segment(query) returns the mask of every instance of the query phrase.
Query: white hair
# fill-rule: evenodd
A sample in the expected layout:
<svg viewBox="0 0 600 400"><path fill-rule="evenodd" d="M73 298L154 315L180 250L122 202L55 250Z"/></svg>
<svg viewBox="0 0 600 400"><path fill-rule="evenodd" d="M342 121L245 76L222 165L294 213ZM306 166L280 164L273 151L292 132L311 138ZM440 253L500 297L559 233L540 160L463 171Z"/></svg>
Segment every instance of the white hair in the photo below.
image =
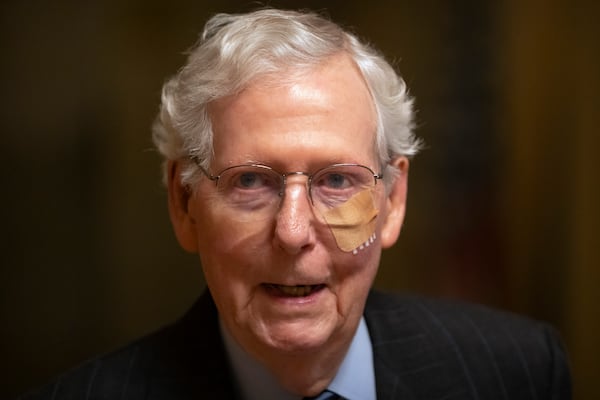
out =
<svg viewBox="0 0 600 400"><path fill-rule="evenodd" d="M182 181L190 185L199 171L192 158L197 159L207 170L213 155L213 135L208 107L212 101L238 93L259 77L269 75L277 79L289 79L291 71L301 71L318 65L336 54L345 53L351 57L360 70L372 95L377 116L376 148L381 166L388 166L391 159L398 156L412 156L419 150L420 141L414 137L413 104L405 83L388 62L374 49L326 18L314 13L264 9L245 14L217 14L208 21L198 43L190 50L187 62L180 71L163 85L160 110L153 126L153 141L165 160L179 160L183 162ZM393 180L394 171L387 169L384 175Z"/></svg>

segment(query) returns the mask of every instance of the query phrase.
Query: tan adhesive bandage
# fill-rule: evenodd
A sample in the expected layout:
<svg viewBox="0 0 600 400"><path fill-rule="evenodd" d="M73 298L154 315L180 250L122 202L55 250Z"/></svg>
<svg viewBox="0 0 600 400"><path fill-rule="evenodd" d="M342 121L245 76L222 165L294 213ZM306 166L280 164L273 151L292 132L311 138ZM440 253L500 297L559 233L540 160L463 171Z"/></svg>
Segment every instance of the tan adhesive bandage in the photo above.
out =
<svg viewBox="0 0 600 400"><path fill-rule="evenodd" d="M367 246L373 242L376 225L376 218L378 214L378 210L375 206L372 190L368 189L358 193L339 206L323 213L324 218L331 230L338 246L342 251L355 253L362 245Z"/></svg>

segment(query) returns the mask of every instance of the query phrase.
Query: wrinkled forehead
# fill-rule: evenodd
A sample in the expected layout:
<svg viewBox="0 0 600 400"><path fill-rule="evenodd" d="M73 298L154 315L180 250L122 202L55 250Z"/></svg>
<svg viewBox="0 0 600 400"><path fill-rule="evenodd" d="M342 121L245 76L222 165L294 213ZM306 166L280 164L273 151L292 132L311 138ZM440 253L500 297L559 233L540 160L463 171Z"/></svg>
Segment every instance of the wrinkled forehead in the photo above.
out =
<svg viewBox="0 0 600 400"><path fill-rule="evenodd" d="M269 91L277 88L288 87L297 87L300 83L305 83L308 76L320 76L321 78L318 86L325 86L333 80L344 80L343 85L349 88L361 86L364 92L370 98L369 105L371 111L375 114L375 104L371 89L361 70L351 56L346 51L342 51L318 61L308 61L304 63L284 64L285 63L271 64L269 68L259 68L258 64L256 70L250 66L246 66L239 68L244 70L240 77L241 70L235 69L229 70L231 76L224 76L220 78L229 81L221 86L229 87L229 91L218 94L208 105L210 111L214 105L225 103L245 92L254 89ZM238 82L232 85L228 82Z"/></svg>
<svg viewBox="0 0 600 400"><path fill-rule="evenodd" d="M377 112L371 91L360 70L350 56L345 53L339 53L318 64L286 67L273 72L261 74L248 81L241 90L213 101L209 104L208 111L213 127L214 140L219 141L219 131L223 130L223 125L229 125L249 114L260 113L266 118L282 118L294 114L293 104L309 105L314 108L326 112L342 126L349 125L347 121L353 121L350 129L361 127L368 133L374 155L377 156L376 152ZM346 138L352 140L356 138Z"/></svg>

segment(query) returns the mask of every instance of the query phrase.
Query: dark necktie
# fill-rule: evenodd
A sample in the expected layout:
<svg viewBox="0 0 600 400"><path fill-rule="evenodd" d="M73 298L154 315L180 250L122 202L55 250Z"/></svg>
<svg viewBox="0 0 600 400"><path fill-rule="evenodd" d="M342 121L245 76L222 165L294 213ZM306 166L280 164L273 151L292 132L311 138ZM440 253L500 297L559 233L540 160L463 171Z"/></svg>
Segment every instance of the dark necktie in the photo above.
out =
<svg viewBox="0 0 600 400"><path fill-rule="evenodd" d="M331 400L342 399L340 396L335 393L328 390L322 391L319 395L311 397L304 397L303 400Z"/></svg>

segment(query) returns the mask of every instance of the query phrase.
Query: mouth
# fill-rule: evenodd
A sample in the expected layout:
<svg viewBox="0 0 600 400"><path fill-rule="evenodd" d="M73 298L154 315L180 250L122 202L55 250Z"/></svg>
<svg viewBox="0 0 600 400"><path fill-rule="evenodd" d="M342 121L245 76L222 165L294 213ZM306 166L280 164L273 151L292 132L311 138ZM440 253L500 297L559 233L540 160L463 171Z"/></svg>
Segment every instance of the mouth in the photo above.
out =
<svg viewBox="0 0 600 400"><path fill-rule="evenodd" d="M297 285L291 286L267 283L263 285L268 292L273 295L279 297L294 297L296 298L309 296L325 288L325 284L311 285Z"/></svg>

